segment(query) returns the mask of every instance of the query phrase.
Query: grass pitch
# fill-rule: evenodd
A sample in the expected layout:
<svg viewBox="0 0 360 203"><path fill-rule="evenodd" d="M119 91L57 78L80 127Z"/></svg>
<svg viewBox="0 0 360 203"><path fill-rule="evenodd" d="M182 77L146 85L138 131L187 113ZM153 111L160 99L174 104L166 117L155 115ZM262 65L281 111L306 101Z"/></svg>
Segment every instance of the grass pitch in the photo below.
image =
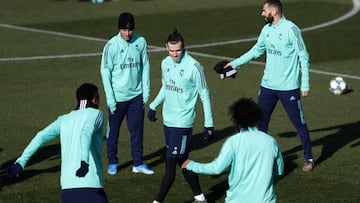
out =
<svg viewBox="0 0 360 203"><path fill-rule="evenodd" d="M216 157L224 140L235 131L227 115L227 106L240 97L256 97L263 70L263 57L241 69L234 80L221 80L212 68L219 60L235 58L250 48L255 41L241 42L242 39L256 38L263 24L261 15L262 0L236 0L214 1L206 0L190 1L158 0L148 1L132 0L114 1L98 4L68 0L2 0L0 16L0 93L1 130L0 155L0 202L22 202L37 203L60 202L60 190L59 179L60 173L59 140L55 140L42 147L32 158L19 181L9 181L6 177L6 168L17 158L36 132L60 115L69 111L75 107L75 89L83 82L96 83L101 91L101 109L106 112L106 104L100 77L100 55L105 42L117 32L117 19L120 12L129 11L135 15L136 25L135 32L144 35L148 41L151 64L151 101L160 89L160 61L168 53L154 50L159 47L165 47L166 36L176 27L184 36L188 49L204 66L211 97L217 138L212 143L202 141L203 120L202 107L199 102L191 158L203 162L210 161ZM302 151L299 138L281 105L277 106L270 122L270 132L278 141L285 160L286 174L275 186L279 202L358 202L360 198L359 182L360 178L359 158L360 134L360 95L359 54L360 40L358 36L360 20L359 8L352 5L359 0L283 0L285 16L304 29L336 20L345 15L350 15L346 19L323 28L305 31L303 35L311 60L311 91L309 97L303 99L305 117L310 130L314 156L317 162L315 170L309 173L302 172ZM145 120L144 149L145 162L156 172L151 176L132 174L129 137L125 122L122 127L119 143L120 172L113 177L104 172L105 190L111 202L151 202L158 191L164 170L164 139L162 131L161 113L156 124ZM217 176L200 175L200 183L210 202L223 202L227 185L227 172ZM166 198L165 202L182 202L192 199L191 192L180 173ZM343 75L349 87L348 93L340 96L333 95L328 91L329 81L334 75ZM107 165L104 142L104 170ZM224 42L215 46L210 44Z"/></svg>

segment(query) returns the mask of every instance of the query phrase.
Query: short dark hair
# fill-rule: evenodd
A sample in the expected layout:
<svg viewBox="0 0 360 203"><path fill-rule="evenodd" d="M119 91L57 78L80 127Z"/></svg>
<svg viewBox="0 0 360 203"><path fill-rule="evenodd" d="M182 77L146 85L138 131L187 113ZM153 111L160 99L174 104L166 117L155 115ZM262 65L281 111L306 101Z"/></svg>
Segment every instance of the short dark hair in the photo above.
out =
<svg viewBox="0 0 360 203"><path fill-rule="evenodd" d="M175 28L172 33L168 35L167 42L168 43L173 44L177 44L175 43L181 42L182 44L182 48L186 47L185 46L184 40L182 36L177 30L176 28Z"/></svg>
<svg viewBox="0 0 360 203"><path fill-rule="evenodd" d="M77 104L75 109L78 109L83 107L88 108L86 107L98 108L98 104L95 104L90 101L93 100L95 98L99 99L99 95L97 86L93 84L89 83L82 83L84 84L80 85L76 91L76 94ZM84 101L85 99L86 101ZM85 102L85 104L83 103ZM82 106L83 104L84 106Z"/></svg>
<svg viewBox="0 0 360 203"><path fill-rule="evenodd" d="M243 129L247 129L250 127L255 127L262 120L263 114L263 113L259 106L250 98L240 98L240 99L234 102L229 108L229 114L234 124L238 129L238 130Z"/></svg>
<svg viewBox="0 0 360 203"><path fill-rule="evenodd" d="M279 12L282 13L283 9L283 8L282 4L280 0L265 0L264 3L265 4L269 4L267 5L272 6L278 8Z"/></svg>

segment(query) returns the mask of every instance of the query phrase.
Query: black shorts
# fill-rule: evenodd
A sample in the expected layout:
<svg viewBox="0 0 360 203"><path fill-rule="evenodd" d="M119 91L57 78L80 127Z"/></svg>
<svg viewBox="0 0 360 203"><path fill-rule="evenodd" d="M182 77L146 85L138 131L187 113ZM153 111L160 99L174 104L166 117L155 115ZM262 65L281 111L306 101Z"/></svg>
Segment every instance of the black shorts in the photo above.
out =
<svg viewBox="0 0 360 203"><path fill-rule="evenodd" d="M187 159L189 154L192 137L192 128L182 128L170 127L164 126L164 131L167 148L166 156L169 157L176 158Z"/></svg>
<svg viewBox="0 0 360 203"><path fill-rule="evenodd" d="M107 197L103 188L75 188L73 189L65 189L61 191L62 199L62 203L108 203L108 201Z"/></svg>

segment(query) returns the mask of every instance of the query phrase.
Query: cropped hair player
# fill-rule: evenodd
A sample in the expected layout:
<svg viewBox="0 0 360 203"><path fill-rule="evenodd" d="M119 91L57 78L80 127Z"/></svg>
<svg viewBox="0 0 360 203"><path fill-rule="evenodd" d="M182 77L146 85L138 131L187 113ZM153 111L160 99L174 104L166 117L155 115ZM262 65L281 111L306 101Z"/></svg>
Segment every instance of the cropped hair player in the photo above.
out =
<svg viewBox="0 0 360 203"><path fill-rule="evenodd" d="M76 97L77 101L76 108L67 114L61 115L54 121L42 130L38 132L24 150L20 157L8 168L8 174L10 178L20 178L21 175L28 161L41 146L55 138L60 137L61 153L61 174L60 178L62 203L107 203L108 200L104 190L103 181L102 153L103 127L103 113L98 109L99 105L99 95L97 86L89 83L84 83L76 90Z"/></svg>
<svg viewBox="0 0 360 203"><path fill-rule="evenodd" d="M300 30L298 26L284 16L282 3L278 0L265 0L263 6L261 14L266 23L263 27L256 43L252 48L242 55L234 60L228 63L224 68L232 67L236 70L253 59L257 58L266 53L266 60L264 74L262 78L258 95L258 103L264 113L264 117L262 121L259 125L259 129L268 133L270 119L276 105L279 100L287 113L289 118L299 135L303 149L303 156L304 160L303 171L310 171L314 169L315 165L313 157L309 131L305 119L302 104L301 97L307 97L310 91L309 76L309 70L310 62L308 53Z"/></svg>

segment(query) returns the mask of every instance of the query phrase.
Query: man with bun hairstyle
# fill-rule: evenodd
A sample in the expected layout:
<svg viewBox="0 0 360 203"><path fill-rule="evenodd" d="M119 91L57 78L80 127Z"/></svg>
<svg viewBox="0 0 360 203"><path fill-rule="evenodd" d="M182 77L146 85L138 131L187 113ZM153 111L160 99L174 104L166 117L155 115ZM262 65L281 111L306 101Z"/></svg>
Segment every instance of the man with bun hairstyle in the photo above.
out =
<svg viewBox="0 0 360 203"><path fill-rule="evenodd" d="M133 33L135 26L134 16L131 13L125 12L120 14L118 21L118 28L119 32L107 42L103 50L101 62L101 75L106 97L109 117L109 123L106 134L107 156L109 165L107 172L112 175L116 174L119 163L117 153L117 148L121 124L126 116L127 121L127 126L130 133L131 151L133 162L133 166L132 171L136 173L153 174L154 172L143 163L143 141L144 119L144 104L148 101L150 94L150 65L147 53L147 43L144 37Z"/></svg>
<svg viewBox="0 0 360 203"><path fill-rule="evenodd" d="M175 179L176 173L176 165L180 166L189 156L192 139L192 132L196 114L196 103L199 96L203 105L204 117L204 130L203 139L210 141L214 135L214 126L209 92L203 68L198 61L193 58L185 49L185 44L182 35L175 29L168 37L166 45L169 55L162 60L161 68L162 72L162 86L153 102L150 102L148 116L149 120L155 122L156 120L156 108L163 102L162 110L165 140L167 149L165 163L165 173L161 183L160 190L155 198L154 203L162 202L163 201ZM184 170L183 175L190 186L194 195L194 202L202 203L206 203L207 201L201 189L197 175L190 171Z"/></svg>
<svg viewBox="0 0 360 203"><path fill-rule="evenodd" d="M98 89L94 84L84 83L77 89L76 94L77 104L75 110L60 116L45 128L37 133L25 149L19 158L8 169L8 174L10 178L20 178L21 175L28 161L41 146L59 136L60 136L61 154L61 176L60 180L61 186L61 197L63 203L107 203L108 199L103 188L102 145L103 137L103 113L98 109L99 105L99 96Z"/></svg>

